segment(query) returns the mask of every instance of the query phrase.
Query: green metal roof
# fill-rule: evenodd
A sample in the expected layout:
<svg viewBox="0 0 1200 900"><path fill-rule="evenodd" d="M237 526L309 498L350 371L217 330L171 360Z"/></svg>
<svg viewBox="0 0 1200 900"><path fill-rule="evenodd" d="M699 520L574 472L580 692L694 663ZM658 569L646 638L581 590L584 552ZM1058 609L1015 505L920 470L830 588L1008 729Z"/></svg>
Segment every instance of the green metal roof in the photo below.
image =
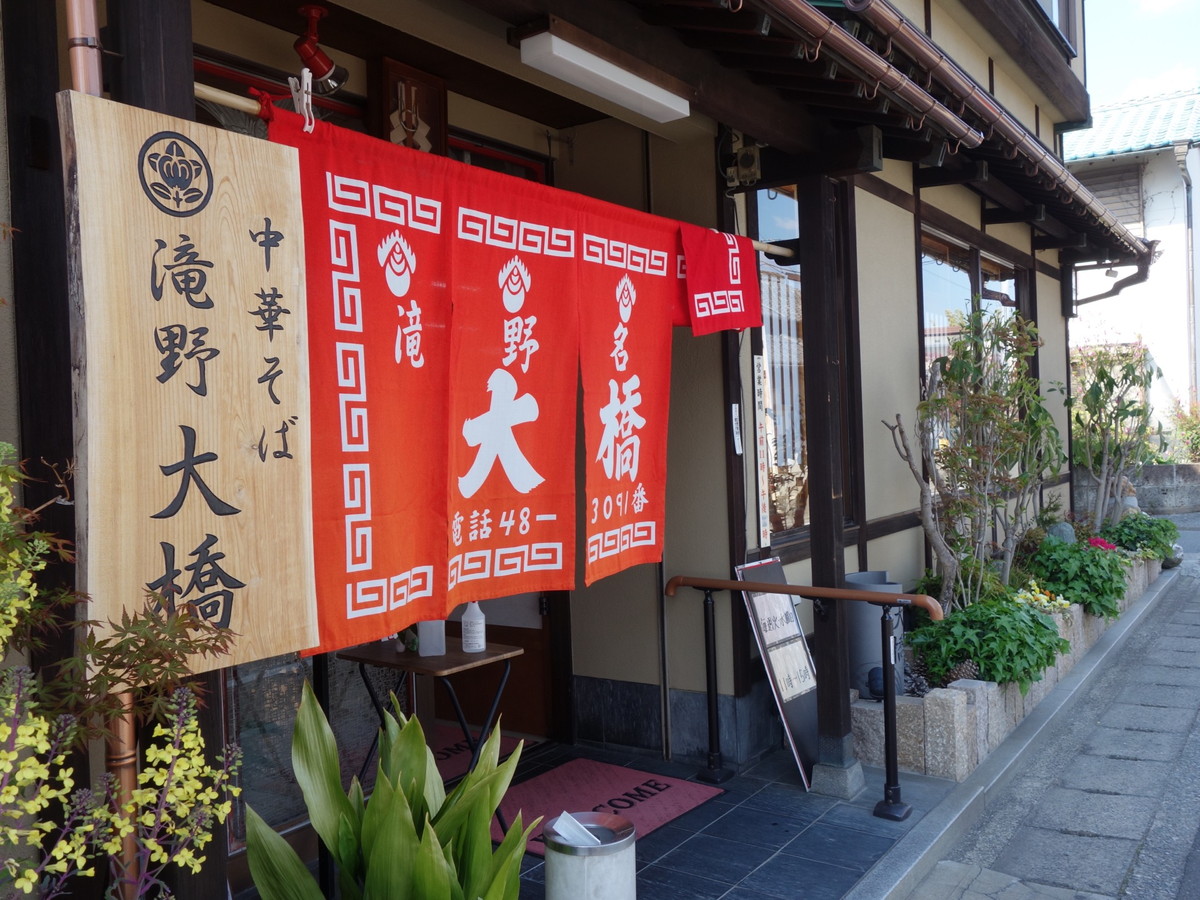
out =
<svg viewBox="0 0 1200 900"><path fill-rule="evenodd" d="M1134 99L1093 108L1093 128L1064 134L1064 160L1069 161L1162 148L1176 143L1200 141L1200 86L1168 94Z"/></svg>

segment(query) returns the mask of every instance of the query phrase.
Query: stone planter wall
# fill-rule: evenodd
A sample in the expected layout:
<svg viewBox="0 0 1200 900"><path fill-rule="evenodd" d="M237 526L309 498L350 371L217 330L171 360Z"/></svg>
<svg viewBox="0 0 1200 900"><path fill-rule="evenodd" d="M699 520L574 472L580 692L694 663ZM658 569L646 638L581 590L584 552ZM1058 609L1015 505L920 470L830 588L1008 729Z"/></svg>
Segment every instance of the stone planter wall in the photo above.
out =
<svg viewBox="0 0 1200 900"><path fill-rule="evenodd" d="M1132 481L1136 490L1139 508L1152 515L1165 515L1200 511L1200 464L1180 463L1178 464L1146 465ZM1094 481L1087 472L1076 472L1073 481L1073 501L1076 509L1090 509L1095 494Z"/></svg>
<svg viewBox="0 0 1200 900"><path fill-rule="evenodd" d="M897 698L898 763L900 770L962 781L994 750L1093 646L1109 625L1104 619L1086 613L1075 603L1066 614L1055 614L1060 634L1071 643L1071 652L1059 656L1056 665L1044 671L1042 680L1032 683L1024 696L1017 685L961 679L944 688L932 690L922 698L903 696ZM884 767L883 703L858 699L857 692L852 692L851 714L856 756L866 765ZM1144 592L1161 571L1158 562L1136 561L1127 574L1127 589L1121 605L1122 613Z"/></svg>

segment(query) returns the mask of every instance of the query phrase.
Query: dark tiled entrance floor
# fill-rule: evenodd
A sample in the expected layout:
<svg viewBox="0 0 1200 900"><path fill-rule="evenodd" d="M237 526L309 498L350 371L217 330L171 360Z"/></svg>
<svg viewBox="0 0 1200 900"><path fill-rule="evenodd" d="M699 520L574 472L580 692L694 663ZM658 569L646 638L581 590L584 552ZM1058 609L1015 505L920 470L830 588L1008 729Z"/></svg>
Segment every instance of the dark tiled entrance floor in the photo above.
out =
<svg viewBox="0 0 1200 900"><path fill-rule="evenodd" d="M902 799L914 809L905 822L893 822L872 816L874 806L883 796L884 772L865 768L867 787L850 802L806 792L789 753L781 750L722 784L724 793L637 840L638 896L644 900L779 900L841 898L880 857L956 785L946 780L901 773ZM549 746L530 753L519 769L518 780L533 776L578 755L678 778L695 778L697 766L576 747ZM525 855L520 900L544 900L544 864L541 856Z"/></svg>

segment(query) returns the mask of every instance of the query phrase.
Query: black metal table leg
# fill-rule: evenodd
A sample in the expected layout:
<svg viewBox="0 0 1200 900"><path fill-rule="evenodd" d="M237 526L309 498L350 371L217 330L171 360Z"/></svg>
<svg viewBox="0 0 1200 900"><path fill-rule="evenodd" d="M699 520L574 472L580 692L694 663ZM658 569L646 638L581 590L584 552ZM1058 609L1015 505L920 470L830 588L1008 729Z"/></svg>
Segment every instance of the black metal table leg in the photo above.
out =
<svg viewBox="0 0 1200 900"><path fill-rule="evenodd" d="M361 678L378 716L381 728L385 727L385 709L367 673L366 664L360 662L358 666ZM362 783L379 743L379 731L376 731L358 774L360 783ZM407 680L408 672L401 672L396 684L395 694L398 693Z"/></svg>
<svg viewBox="0 0 1200 900"><path fill-rule="evenodd" d="M451 682L447 676L438 676L438 680L442 683L446 690L465 738L472 752L468 772L474 771L484 742L491 733L506 684L511 671L511 661L506 659L498 685L488 712L482 725L478 739L472 736L470 728ZM495 814L502 831L507 831L507 824L498 806Z"/></svg>

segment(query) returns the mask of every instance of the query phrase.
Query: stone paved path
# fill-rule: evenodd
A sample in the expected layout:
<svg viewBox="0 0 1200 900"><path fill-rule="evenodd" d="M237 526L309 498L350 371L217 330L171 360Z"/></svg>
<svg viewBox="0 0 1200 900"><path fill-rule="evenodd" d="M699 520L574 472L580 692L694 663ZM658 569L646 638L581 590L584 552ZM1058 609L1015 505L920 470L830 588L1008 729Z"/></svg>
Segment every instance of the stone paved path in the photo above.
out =
<svg viewBox="0 0 1200 900"><path fill-rule="evenodd" d="M1068 709L1064 709L1006 786L991 799L979 823L956 844L909 896L915 900L1022 900L1040 898L1162 900L1200 897L1200 607L1200 514L1175 517L1186 554L1181 570L1143 621Z"/></svg>

